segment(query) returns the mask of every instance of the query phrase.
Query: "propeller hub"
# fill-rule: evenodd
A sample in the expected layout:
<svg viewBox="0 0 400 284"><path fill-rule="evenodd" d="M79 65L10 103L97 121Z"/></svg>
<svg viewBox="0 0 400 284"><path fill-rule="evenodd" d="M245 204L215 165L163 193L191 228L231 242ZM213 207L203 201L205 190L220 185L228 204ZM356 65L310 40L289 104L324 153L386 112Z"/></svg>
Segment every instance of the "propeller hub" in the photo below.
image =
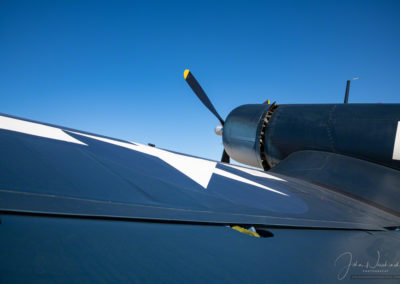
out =
<svg viewBox="0 0 400 284"><path fill-rule="evenodd" d="M222 136L223 132L223 126L219 125L220 126L216 126L215 130L214 130L216 135Z"/></svg>

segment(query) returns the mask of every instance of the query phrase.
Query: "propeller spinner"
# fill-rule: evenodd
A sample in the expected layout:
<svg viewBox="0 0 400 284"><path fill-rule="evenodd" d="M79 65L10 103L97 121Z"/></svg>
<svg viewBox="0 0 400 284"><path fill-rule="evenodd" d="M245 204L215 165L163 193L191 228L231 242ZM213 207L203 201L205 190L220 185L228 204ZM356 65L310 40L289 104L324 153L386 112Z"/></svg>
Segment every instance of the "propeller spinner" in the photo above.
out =
<svg viewBox="0 0 400 284"><path fill-rule="evenodd" d="M210 110L219 121L221 123L222 127L217 127L215 132L217 133L215 134L221 135L223 130L224 122L224 121L218 113L206 94L192 73L187 69L184 72L184 78L193 91L204 105ZM224 149L221 159L221 162L229 163L230 162L230 158Z"/></svg>

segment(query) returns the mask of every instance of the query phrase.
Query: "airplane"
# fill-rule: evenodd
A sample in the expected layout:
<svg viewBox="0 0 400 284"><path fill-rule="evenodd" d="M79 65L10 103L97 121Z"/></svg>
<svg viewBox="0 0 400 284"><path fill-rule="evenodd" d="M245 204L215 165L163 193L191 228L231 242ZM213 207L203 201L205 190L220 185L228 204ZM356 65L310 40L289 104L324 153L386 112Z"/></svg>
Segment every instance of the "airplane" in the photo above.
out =
<svg viewBox="0 0 400 284"><path fill-rule="evenodd" d="M211 111L221 124L215 132L222 136L224 150L220 162L119 139L0 113L0 283L212 283L325 283L348 282L361 279L367 283L399 283L400 272L400 104L279 104L269 102L238 106L223 120L192 73L185 69L184 79L205 106ZM231 159L245 165L230 164Z"/></svg>

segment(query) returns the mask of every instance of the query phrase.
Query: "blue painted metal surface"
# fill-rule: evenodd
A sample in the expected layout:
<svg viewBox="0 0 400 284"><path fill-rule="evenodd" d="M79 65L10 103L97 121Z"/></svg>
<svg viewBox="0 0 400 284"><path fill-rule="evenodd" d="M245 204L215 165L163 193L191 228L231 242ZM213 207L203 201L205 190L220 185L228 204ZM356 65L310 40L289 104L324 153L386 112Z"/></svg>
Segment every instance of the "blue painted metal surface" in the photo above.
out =
<svg viewBox="0 0 400 284"><path fill-rule="evenodd" d="M325 283L358 282L351 277L373 275L390 277L400 274L400 267L390 267L369 270L388 270L384 273L374 272L366 273L362 267L352 267L346 272L349 262L364 265L368 262L372 265L379 264L396 264L400 259L400 232L370 232L346 230L297 230L272 228L268 230L275 235L269 238L256 238L243 234L224 226L186 225L58 218L33 217L1 215L2 221L0 225L0 283L179 283ZM373 279L363 279L362 283L398 283L398 279Z"/></svg>
<svg viewBox="0 0 400 284"><path fill-rule="evenodd" d="M342 155L325 152L324 151L299 151L292 154L271 170L271 172L281 174L310 182L347 195L360 200L370 203L387 211L400 216L400 176L399 171L373 163L358 159Z"/></svg>
<svg viewBox="0 0 400 284"><path fill-rule="evenodd" d="M394 145L398 123L400 119L400 104L329 104L325 105L281 105L276 109L267 126L267 134L265 139L267 160L272 167L292 153L302 150L314 150L323 151L346 155L381 164L385 166L400 170L400 160L393 160Z"/></svg>
<svg viewBox="0 0 400 284"><path fill-rule="evenodd" d="M259 141L261 125L267 112L271 105L261 104L252 104L248 105L239 106L230 113L226 119L223 130L223 142L224 148L230 157L239 162L254 167L261 167L259 160L260 155L259 150Z"/></svg>
<svg viewBox="0 0 400 284"><path fill-rule="evenodd" d="M335 228L380 229L400 224L400 218L362 202L354 201L349 207L348 198L315 185L298 182L290 182L255 176L220 163L215 166L219 169L253 181L283 193L284 195L219 175L213 174L206 190L172 166L156 157L101 141L68 132L71 136L88 145L75 144L7 130L0 130L0 137L2 145L0 149L0 209L10 212L36 212L72 215L109 216L136 219L188 221L230 224L243 223L247 224Z"/></svg>
<svg viewBox="0 0 400 284"><path fill-rule="evenodd" d="M390 169L392 175L382 166L371 165L361 161L340 160L338 164L321 163L324 159L310 154L304 157L294 156L276 166L270 176L261 177L264 173L253 174L221 163L216 164L217 170L227 172L226 176L213 174L207 187L203 187L158 157L69 132L67 133L88 146L5 130L0 131L0 283L52 283L56 282L85 283L109 282L128 283L167 283L188 282L192 283L251 282L274 283L333 283L339 281L353 281L353 277L374 275L392 277L400 275L400 253L400 231L396 231L400 218L395 211L397 200L395 186L385 186L385 180L391 183L398 180L398 171ZM373 192L374 186L366 187L366 196L361 187L349 187L354 172L340 173L337 165L356 165L360 175L373 172L378 186L384 186L382 196ZM256 238L231 230L229 224L252 225L258 230L267 230L274 236L265 238ZM345 191L355 189L362 197L377 196L376 201L388 208L382 208L359 198L330 189L336 186ZM393 265L382 272L365 272L362 266L351 266L355 261L362 265L372 264ZM229 173L287 194L281 195L253 185L229 178ZM391 278L384 283L397 283L399 279ZM313 161L322 172L313 171ZM362 282L376 283L377 279L372 278ZM320 184L315 183L313 174L318 175ZM338 181L327 172L337 174ZM300 173L295 171L303 166L304 171Z"/></svg>
<svg viewBox="0 0 400 284"><path fill-rule="evenodd" d="M266 126L265 135L261 136L261 127L270 105L261 104L259 105L243 105L233 110L227 117L224 128L223 140L225 149L232 158L242 163L257 167L263 168L260 159L260 139L264 146L264 154L270 167L273 167L292 153L303 150L315 150L342 154L377 163L399 170L400 166L400 160L393 159L394 145L398 123L400 119L400 104L350 104L302 105L279 105L274 111Z"/></svg>

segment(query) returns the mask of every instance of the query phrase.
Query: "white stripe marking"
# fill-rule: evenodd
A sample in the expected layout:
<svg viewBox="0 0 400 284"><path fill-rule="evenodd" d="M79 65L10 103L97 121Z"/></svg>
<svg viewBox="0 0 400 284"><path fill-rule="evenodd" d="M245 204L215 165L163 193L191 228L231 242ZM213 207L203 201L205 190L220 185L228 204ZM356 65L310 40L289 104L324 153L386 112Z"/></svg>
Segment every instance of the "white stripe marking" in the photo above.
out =
<svg viewBox="0 0 400 284"><path fill-rule="evenodd" d="M65 133L65 132L58 128L45 125L12 118L8 117L0 116L0 129L10 130L36 136L64 141L88 146L87 145Z"/></svg>
<svg viewBox="0 0 400 284"><path fill-rule="evenodd" d="M273 192L286 196L289 196L286 194L281 192L265 186L247 179L231 173L221 170L222 169L215 168L214 173L225 177L239 181L245 183Z"/></svg>
<svg viewBox="0 0 400 284"><path fill-rule="evenodd" d="M244 167L228 164L223 164L225 165L239 170L257 177L267 178L286 182L286 180L274 176L263 171L256 170Z"/></svg>
<svg viewBox="0 0 400 284"><path fill-rule="evenodd" d="M214 173L237 181L261 188L281 195L287 196L289 195L226 171L216 168L217 163L203 159L186 156L139 144L133 144L96 136L65 130L65 131L123 147L157 157L169 164L204 188L206 189ZM4 129L41 137L63 141L88 146L86 144L65 133L62 129L45 125L12 118L0 116L0 129ZM228 165L256 176L265 177L280 180L279 178L253 170L230 165Z"/></svg>
<svg viewBox="0 0 400 284"><path fill-rule="evenodd" d="M264 189L281 195L288 196L288 195L250 180L228 172L220 169L216 168L216 162L206 160L182 155L136 143L137 145L125 142L118 141L106 138L70 131L72 133L84 136L133 150L157 157L164 161L206 189L212 177L213 173L238 181L244 183Z"/></svg>
<svg viewBox="0 0 400 284"><path fill-rule="evenodd" d="M180 155L166 151L160 149L139 144L135 145L126 142L122 142L106 138L99 137L80 133L76 132L71 132L73 133L91 138L133 150L157 157L169 164L196 182L204 188L207 188L209 182L212 176L214 169L217 163L201 159Z"/></svg>
<svg viewBox="0 0 400 284"><path fill-rule="evenodd" d="M395 139L393 153L393 159L396 160L400 160L400 120L397 125L397 129Z"/></svg>

